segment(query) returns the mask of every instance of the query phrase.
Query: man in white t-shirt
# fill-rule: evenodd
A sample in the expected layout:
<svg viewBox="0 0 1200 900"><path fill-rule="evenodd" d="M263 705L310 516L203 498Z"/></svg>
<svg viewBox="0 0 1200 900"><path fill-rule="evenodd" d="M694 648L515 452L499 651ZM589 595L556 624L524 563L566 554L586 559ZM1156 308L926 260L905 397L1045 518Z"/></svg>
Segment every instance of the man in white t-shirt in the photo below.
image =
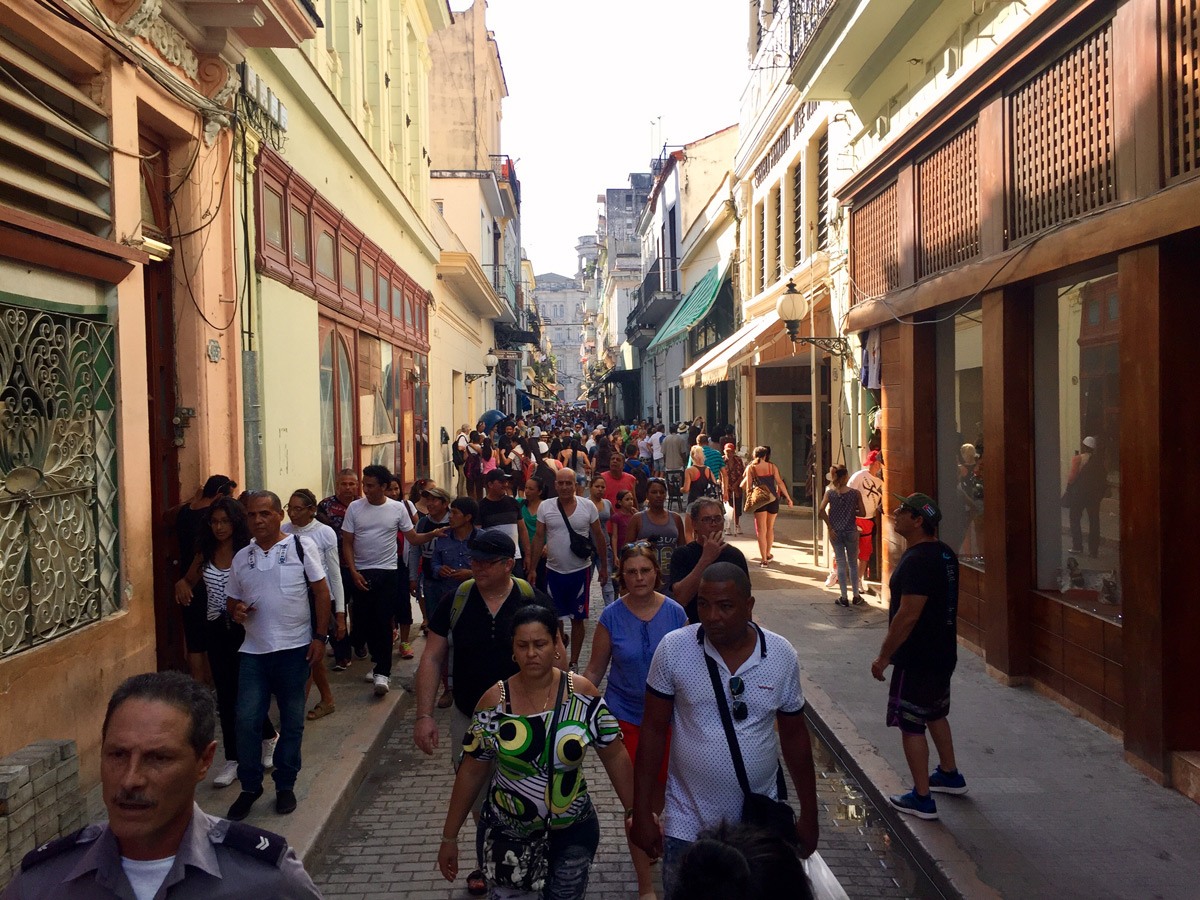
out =
<svg viewBox="0 0 1200 900"><path fill-rule="evenodd" d="M663 442L665 437L663 424L659 424L655 429L649 440L652 452L652 470L655 477L663 477L665 473L665 460L663 448Z"/></svg>
<svg viewBox="0 0 1200 900"><path fill-rule="evenodd" d="M286 814L297 808L294 787L301 763L301 742L305 718L305 688L313 663L324 654L331 604L331 596L320 550L310 537L282 532L283 510L279 497L270 491L252 491L248 496L246 514L254 542L234 555L226 590L227 608L234 621L245 626L245 638L240 648L237 711L238 778L243 789L226 816L235 821L245 818L254 802L262 795L261 728L274 694L280 715L279 739L273 755L277 813Z"/></svg>
<svg viewBox="0 0 1200 900"><path fill-rule="evenodd" d="M603 548L605 544L604 534L599 523L599 511L589 499L575 496L575 473L570 469L561 469L555 477L556 499L543 501L538 507L536 532L529 560L540 560L544 547L547 553L547 591L551 596L561 619L571 619L570 652L570 667L577 667L586 632L592 556L583 559L571 550L571 532L586 540L590 536L594 548ZM597 553L597 559L601 584L608 580L607 553Z"/></svg>
<svg viewBox="0 0 1200 900"><path fill-rule="evenodd" d="M876 518L883 496L883 482L881 476L884 468L880 451L872 450L868 454L862 468L851 475L847 483L849 487L859 491L865 510L865 517L855 518L860 533L858 551L860 582L867 582L867 565L873 550L872 544L876 525ZM859 594L863 593L860 583Z"/></svg>
<svg viewBox="0 0 1200 900"><path fill-rule="evenodd" d="M751 791L778 799L779 761L775 738L777 726L782 756L798 792L796 836L802 857L815 851L819 832L811 745L803 714L804 705L795 650L784 638L757 625L752 619L754 602L748 574L733 563L714 563L705 570L697 592L700 623L666 634L655 651L648 676L635 773L635 793L631 840L653 858L664 857L663 882L668 900L676 882L680 857L703 829L740 818L745 797L736 777L730 748L707 662L715 663ZM662 833L652 811L653 785L666 754L668 725L672 730Z"/></svg>
<svg viewBox="0 0 1200 900"><path fill-rule="evenodd" d="M401 583L399 572L398 536L402 533L406 541L420 545L441 536L446 529L438 528L422 533L416 532L406 505L387 497L385 491L391 480L391 473L384 466L372 465L364 468L362 481L363 497L354 501L348 506L342 526L343 544L343 561L351 576L354 598L352 617L351 642L358 654L365 643L374 664L373 672L368 675L376 696L382 696L390 690L393 615L396 602L410 603L407 578Z"/></svg>

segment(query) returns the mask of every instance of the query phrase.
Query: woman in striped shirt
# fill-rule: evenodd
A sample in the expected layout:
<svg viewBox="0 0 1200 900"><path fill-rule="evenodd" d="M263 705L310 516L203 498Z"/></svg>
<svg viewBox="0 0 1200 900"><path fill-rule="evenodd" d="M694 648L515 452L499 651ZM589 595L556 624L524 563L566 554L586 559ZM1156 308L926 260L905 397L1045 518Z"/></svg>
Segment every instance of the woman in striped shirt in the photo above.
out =
<svg viewBox="0 0 1200 900"><path fill-rule="evenodd" d="M207 510L207 519L199 534L197 552L185 576L176 583L176 601L185 606L193 602L205 602L209 661L215 687L226 762L214 778L214 787L227 787L237 778L236 719L239 664L239 650L245 635L244 627L232 621L226 610L226 588L234 555L251 541L246 515L240 503L230 497L217 497ZM277 732L266 717L262 729L264 767L271 766ZM202 581L204 590L194 597L194 590Z"/></svg>

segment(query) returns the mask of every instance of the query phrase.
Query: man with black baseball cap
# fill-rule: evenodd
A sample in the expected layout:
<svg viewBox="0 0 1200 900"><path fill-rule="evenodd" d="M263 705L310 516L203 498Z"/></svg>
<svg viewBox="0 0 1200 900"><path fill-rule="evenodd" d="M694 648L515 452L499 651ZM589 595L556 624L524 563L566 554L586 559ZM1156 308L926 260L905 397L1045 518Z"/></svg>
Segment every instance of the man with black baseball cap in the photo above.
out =
<svg viewBox="0 0 1200 900"><path fill-rule="evenodd" d="M900 502L892 515L895 532L908 544L890 579L890 624L877 659L871 665L872 675L882 682L889 663L893 668L887 711L887 725L900 728L904 751L915 783L909 793L890 797L891 805L899 811L925 819L938 819L937 808L930 791L962 795L968 791L964 777L957 770L949 721L950 679L956 664L956 629L959 565L954 549L937 539L936 529L942 515L935 501L926 494L915 493L903 498L894 494ZM927 727L939 755L939 766L929 775L929 749L925 734Z"/></svg>
<svg viewBox="0 0 1200 900"><path fill-rule="evenodd" d="M439 678L453 642L453 653L450 660L454 702L450 724L449 743L452 765L456 772L463 756L462 740L481 696L498 681L514 675L519 669L513 656L511 624L517 609L532 602L553 610L551 598L512 574L516 546L505 533L476 531L469 541L471 577L454 592L446 595L431 617L427 642L419 664L416 679L417 699L413 741L429 756L438 748L439 734L433 710ZM467 877L472 895L486 886L480 866ZM482 805L483 790L474 803L473 814L477 818ZM565 650L557 640L558 660L565 661Z"/></svg>

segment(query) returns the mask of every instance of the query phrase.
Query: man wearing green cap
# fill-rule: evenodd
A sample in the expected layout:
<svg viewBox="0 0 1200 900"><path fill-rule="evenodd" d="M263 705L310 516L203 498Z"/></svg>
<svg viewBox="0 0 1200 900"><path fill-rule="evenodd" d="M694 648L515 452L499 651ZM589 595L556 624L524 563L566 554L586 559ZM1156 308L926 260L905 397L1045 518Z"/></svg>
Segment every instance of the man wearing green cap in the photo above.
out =
<svg viewBox="0 0 1200 900"><path fill-rule="evenodd" d="M931 791L963 795L968 790L964 778L957 770L949 721L950 679L957 661L956 628L959 565L956 553L935 535L942 514L934 500L925 494L915 493L901 499L893 514L894 530L908 545L890 579L889 627L877 659L871 665L872 676L883 682L886 668L893 665L887 712L887 724L901 729L903 748L915 784L909 793L890 797L891 805L899 811L925 819L939 818ZM929 749L925 734L927 727L939 755L939 766L929 775Z"/></svg>

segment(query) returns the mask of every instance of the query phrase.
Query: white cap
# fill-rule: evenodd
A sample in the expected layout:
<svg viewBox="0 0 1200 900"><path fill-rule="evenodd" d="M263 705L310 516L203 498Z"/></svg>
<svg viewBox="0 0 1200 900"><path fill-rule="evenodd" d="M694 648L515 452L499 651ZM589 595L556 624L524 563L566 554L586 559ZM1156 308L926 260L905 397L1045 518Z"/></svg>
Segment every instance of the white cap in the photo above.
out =
<svg viewBox="0 0 1200 900"><path fill-rule="evenodd" d="M1096 445L1096 440L1094 436L1088 436L1083 439L1083 446L1087 447L1090 449L1095 449Z"/></svg>
<svg viewBox="0 0 1200 900"><path fill-rule="evenodd" d="M549 453L549 448L548 444L544 441L539 441L537 447L540 454L545 454Z"/></svg>

